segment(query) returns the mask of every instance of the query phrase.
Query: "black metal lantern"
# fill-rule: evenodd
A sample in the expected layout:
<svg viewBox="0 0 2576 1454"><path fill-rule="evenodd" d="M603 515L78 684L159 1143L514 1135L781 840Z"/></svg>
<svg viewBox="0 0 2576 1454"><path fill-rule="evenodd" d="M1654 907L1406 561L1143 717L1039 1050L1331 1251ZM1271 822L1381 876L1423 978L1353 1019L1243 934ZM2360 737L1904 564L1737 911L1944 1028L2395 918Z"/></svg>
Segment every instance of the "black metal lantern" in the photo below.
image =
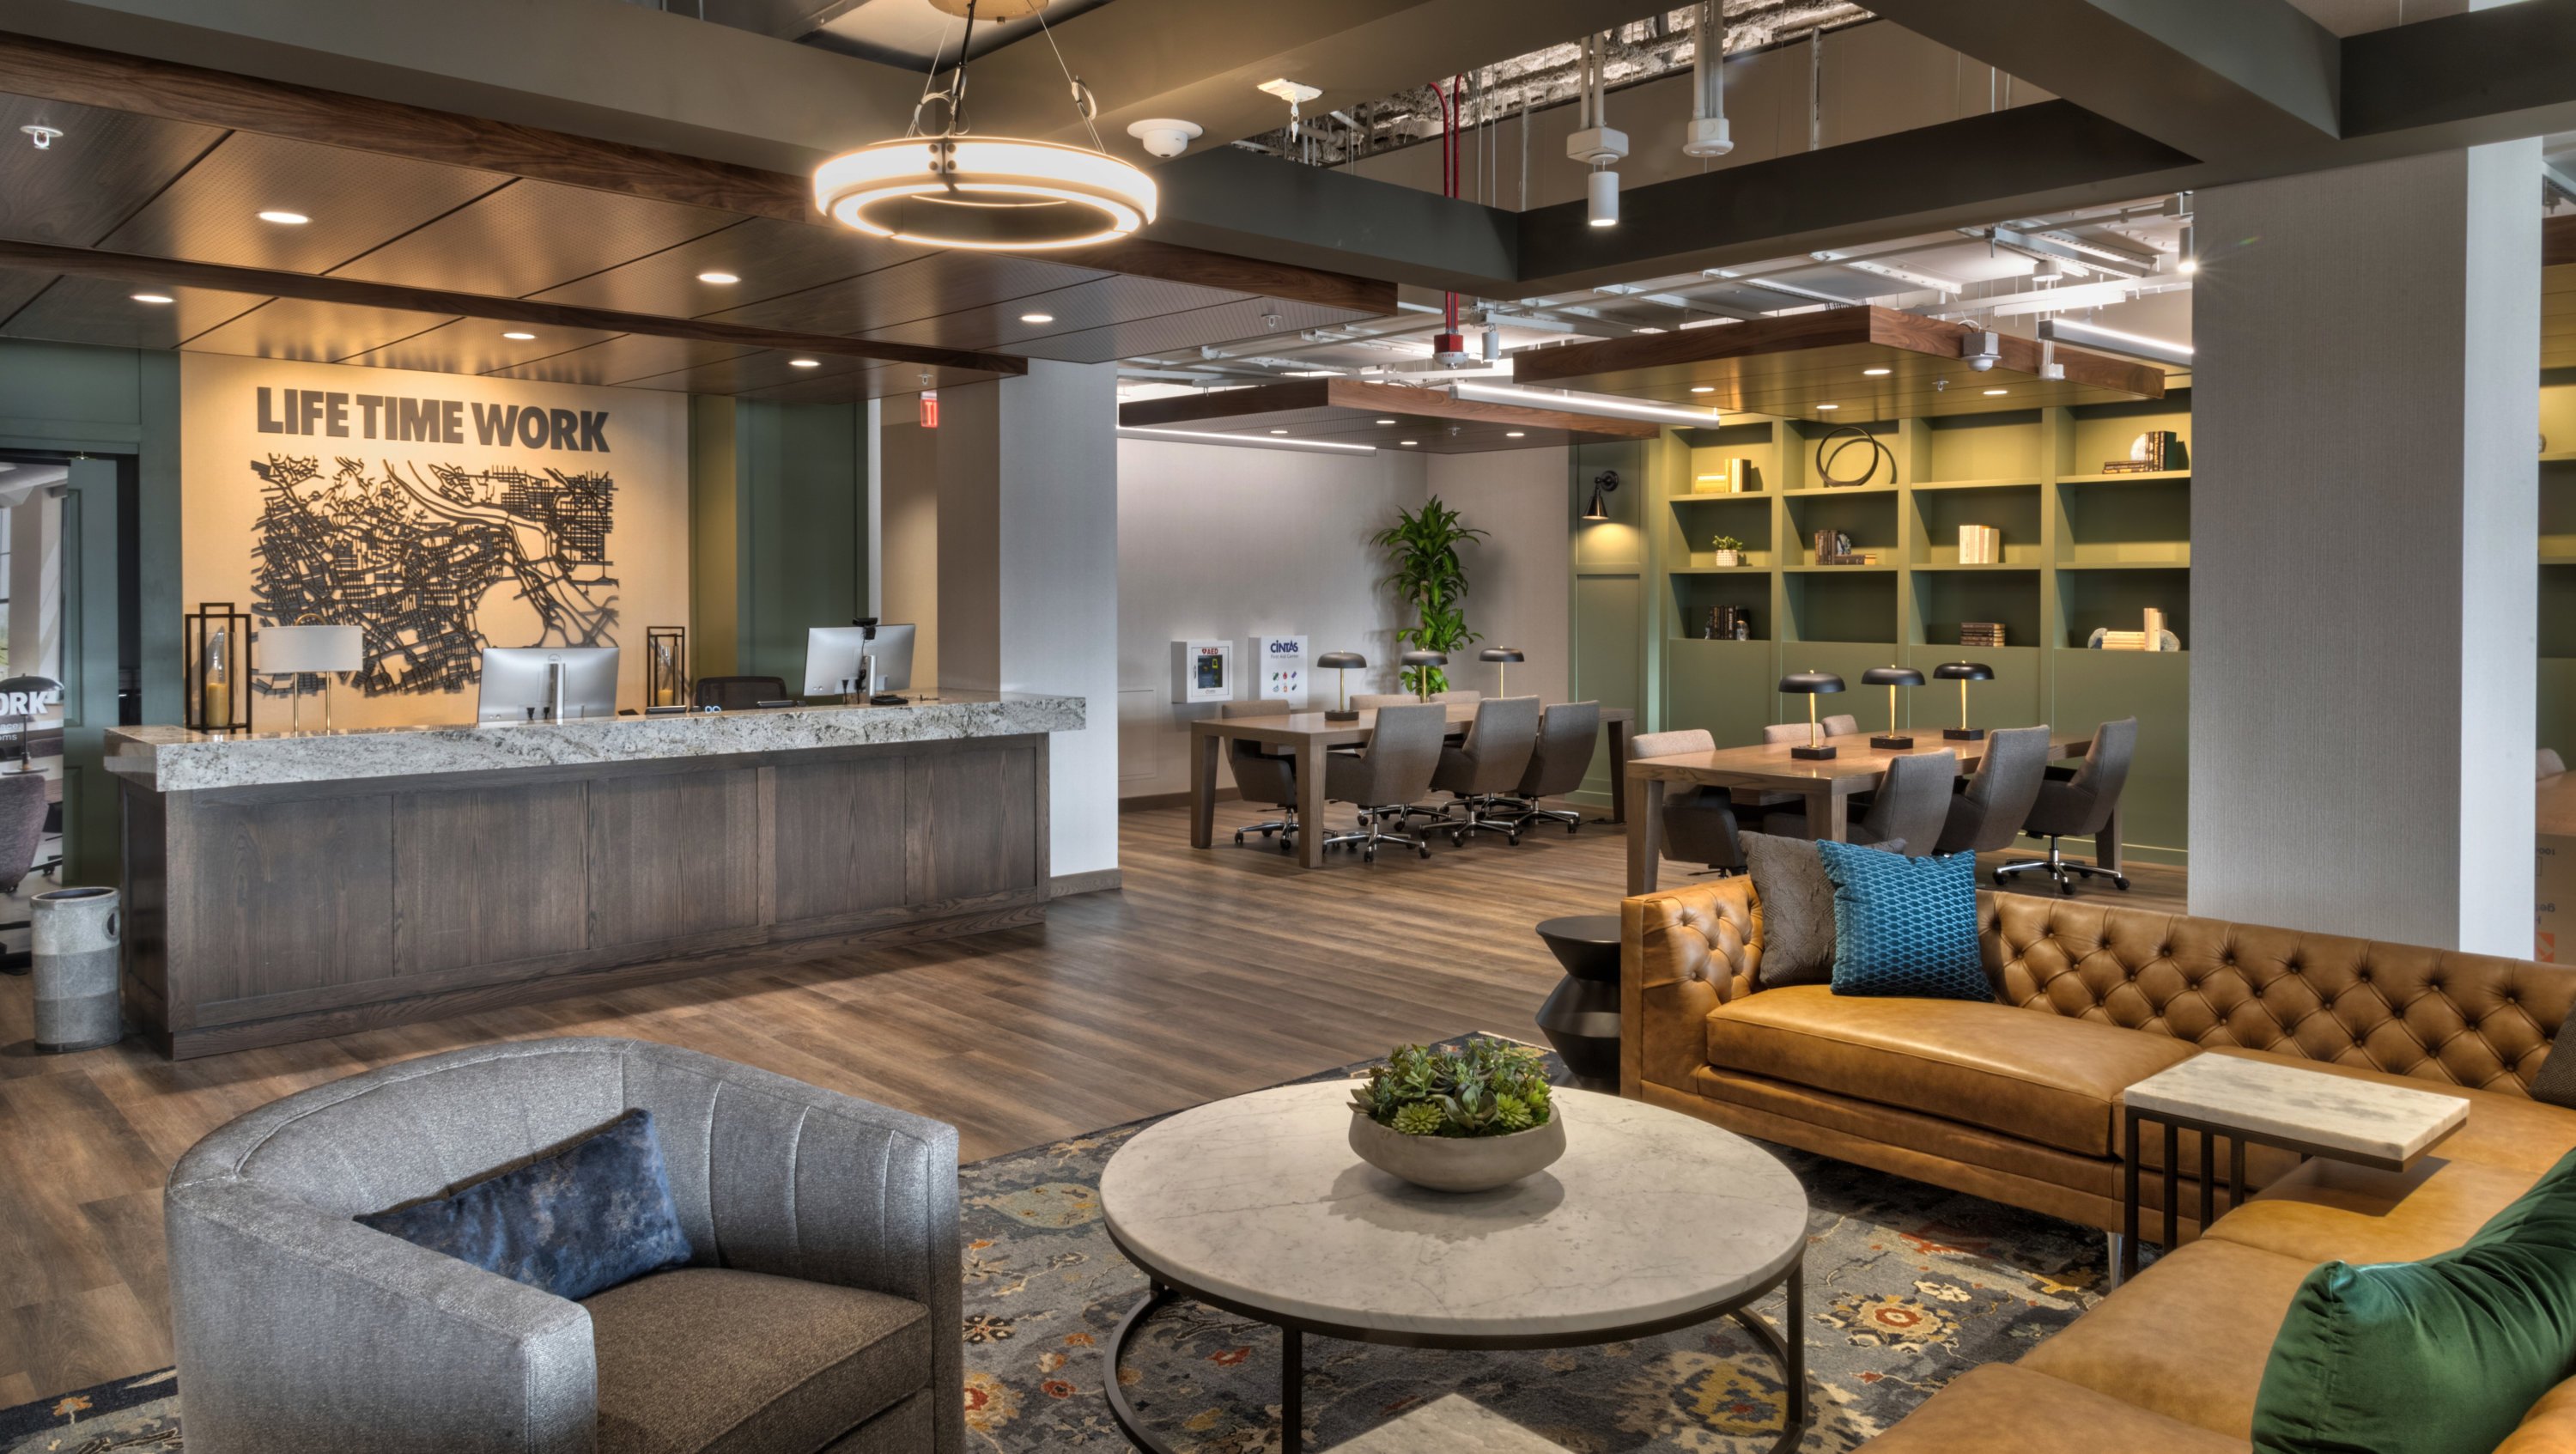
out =
<svg viewBox="0 0 2576 1454"><path fill-rule="evenodd" d="M648 706L687 706L692 685L687 664L686 627L656 626L646 630L646 660L647 676L645 700Z"/></svg>
<svg viewBox="0 0 2576 1454"><path fill-rule="evenodd" d="M228 602L210 602L183 616L184 678L184 724L189 730L212 733L250 732L253 723L249 657L251 618Z"/></svg>

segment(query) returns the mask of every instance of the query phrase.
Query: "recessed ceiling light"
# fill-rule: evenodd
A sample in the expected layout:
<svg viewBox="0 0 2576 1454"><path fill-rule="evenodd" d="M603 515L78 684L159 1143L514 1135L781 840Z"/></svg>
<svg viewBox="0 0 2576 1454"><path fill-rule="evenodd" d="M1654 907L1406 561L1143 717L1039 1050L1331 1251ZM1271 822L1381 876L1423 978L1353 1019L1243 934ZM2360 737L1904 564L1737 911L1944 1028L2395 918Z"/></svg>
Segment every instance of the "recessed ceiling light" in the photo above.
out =
<svg viewBox="0 0 2576 1454"><path fill-rule="evenodd" d="M1409 439L1401 441L1402 446L1411 447L1417 445L1418 441Z"/></svg>
<svg viewBox="0 0 2576 1454"><path fill-rule="evenodd" d="M1381 418L1374 421L1376 424L1382 426L1391 426L1396 424L1400 421L1392 418Z"/></svg>
<svg viewBox="0 0 2576 1454"><path fill-rule="evenodd" d="M263 210L256 214L259 220L280 225L304 225L311 220L307 215L287 210Z"/></svg>
<svg viewBox="0 0 2576 1454"><path fill-rule="evenodd" d="M141 303L157 305L166 305L174 302L174 297L166 294L146 292L131 294L132 300Z"/></svg>
<svg viewBox="0 0 2576 1454"><path fill-rule="evenodd" d="M1691 386L1689 392L1696 394L1702 394L1714 392L1714 386Z"/></svg>
<svg viewBox="0 0 2576 1454"><path fill-rule="evenodd" d="M1054 315L1043 312L1031 312L1020 315L1020 321L1029 324L1046 324L1055 321Z"/></svg>
<svg viewBox="0 0 2576 1454"><path fill-rule="evenodd" d="M514 331L506 331L501 335L504 339L514 341L533 341L537 336L532 332L512 330Z"/></svg>
<svg viewBox="0 0 2576 1454"><path fill-rule="evenodd" d="M706 271L697 275L697 281L714 285L730 285L738 283L740 279L738 275L722 271Z"/></svg>
<svg viewBox="0 0 2576 1454"><path fill-rule="evenodd" d="M810 358L800 357L789 360L790 366L800 368L815 368L820 367L820 360Z"/></svg>
<svg viewBox="0 0 2576 1454"><path fill-rule="evenodd" d="M1998 387L1996 388L1989 388L1982 391L1984 395L1990 397L2007 395L2008 390L2004 388Z"/></svg>
<svg viewBox="0 0 2576 1454"><path fill-rule="evenodd" d="M1882 367L1865 368L1862 372L1865 377L1883 377L1892 374L1892 368Z"/></svg>
<svg viewBox="0 0 2576 1454"><path fill-rule="evenodd" d="M1814 406L1818 411L1830 411L1839 409L1839 405L1835 403L1821 403Z"/></svg>
<svg viewBox="0 0 2576 1454"><path fill-rule="evenodd" d="M1505 437L1517 439L1525 437L1525 431L1507 431Z"/></svg>

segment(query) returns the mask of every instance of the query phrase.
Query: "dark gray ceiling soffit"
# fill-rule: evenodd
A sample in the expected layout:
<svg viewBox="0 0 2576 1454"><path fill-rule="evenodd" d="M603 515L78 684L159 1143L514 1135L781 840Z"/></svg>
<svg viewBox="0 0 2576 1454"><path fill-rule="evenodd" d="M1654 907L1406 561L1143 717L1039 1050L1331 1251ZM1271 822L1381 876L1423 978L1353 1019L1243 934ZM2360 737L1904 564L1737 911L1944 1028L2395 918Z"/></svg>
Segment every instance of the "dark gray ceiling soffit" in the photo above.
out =
<svg viewBox="0 0 2576 1454"><path fill-rule="evenodd" d="M2275 154L2332 142L2340 134L2342 53L2336 35L2284 0L1869 0L1876 15L2083 106L2101 116L2210 162L2251 154Z"/></svg>
<svg viewBox="0 0 2576 1454"><path fill-rule="evenodd" d="M1190 155L1159 169L1163 212L1148 233L1154 239L1285 263L1311 258L1333 258L1337 271L1357 263L1370 269L1360 276L1463 291L1507 292L1520 273L1519 214L1339 170L1304 166L1240 149L1223 147Z"/></svg>

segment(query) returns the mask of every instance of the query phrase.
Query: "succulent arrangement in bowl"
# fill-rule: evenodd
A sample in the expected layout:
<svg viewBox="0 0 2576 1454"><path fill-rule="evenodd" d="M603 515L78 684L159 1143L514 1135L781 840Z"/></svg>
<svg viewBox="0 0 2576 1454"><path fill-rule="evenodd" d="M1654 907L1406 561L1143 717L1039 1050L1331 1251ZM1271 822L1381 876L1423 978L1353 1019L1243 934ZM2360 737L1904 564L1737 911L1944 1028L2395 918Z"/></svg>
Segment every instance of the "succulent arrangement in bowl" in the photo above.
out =
<svg viewBox="0 0 2576 1454"><path fill-rule="evenodd" d="M1400 1047L1353 1088L1351 1146L1370 1164L1418 1185L1449 1191L1485 1190L1517 1180L1550 1165L1564 1150L1564 1132L1538 1049L1482 1036L1451 1052L1412 1045Z"/></svg>

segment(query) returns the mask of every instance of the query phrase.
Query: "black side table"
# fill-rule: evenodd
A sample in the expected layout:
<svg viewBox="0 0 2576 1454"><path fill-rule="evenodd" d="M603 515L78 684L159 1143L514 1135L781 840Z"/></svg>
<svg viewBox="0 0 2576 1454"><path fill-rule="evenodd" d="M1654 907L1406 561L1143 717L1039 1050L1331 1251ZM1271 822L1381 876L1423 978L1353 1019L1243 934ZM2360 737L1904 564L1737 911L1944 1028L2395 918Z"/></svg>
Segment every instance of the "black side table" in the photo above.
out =
<svg viewBox="0 0 2576 1454"><path fill-rule="evenodd" d="M1568 973L1540 1009L1535 1021L1575 1077L1579 1086L1616 1093L1620 1068L1620 1027L1621 919L1616 915L1579 915L1549 919L1536 926L1536 931Z"/></svg>

